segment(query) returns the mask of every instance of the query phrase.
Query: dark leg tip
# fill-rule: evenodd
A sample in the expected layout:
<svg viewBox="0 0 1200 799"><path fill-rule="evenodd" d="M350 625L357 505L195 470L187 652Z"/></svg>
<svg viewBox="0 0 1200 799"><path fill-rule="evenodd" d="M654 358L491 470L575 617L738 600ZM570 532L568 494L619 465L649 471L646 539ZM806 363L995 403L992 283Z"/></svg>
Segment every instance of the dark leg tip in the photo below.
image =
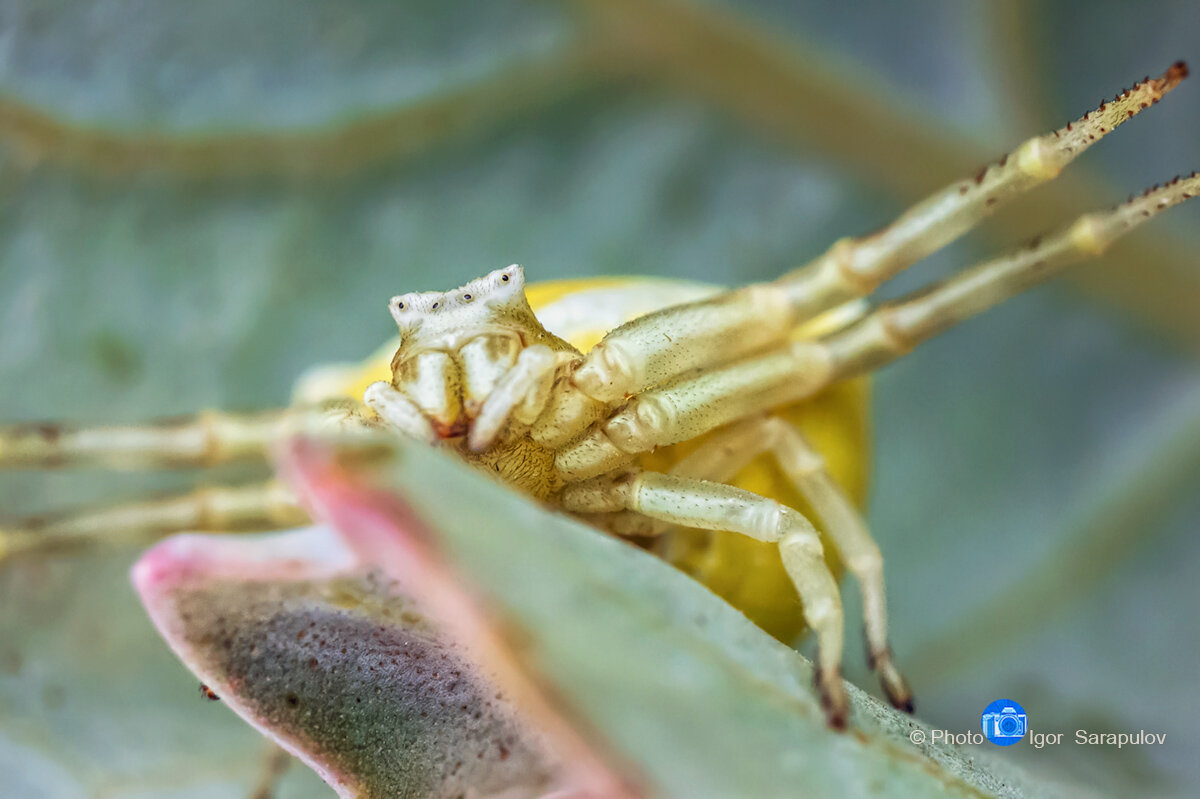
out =
<svg viewBox="0 0 1200 799"><path fill-rule="evenodd" d="M885 694L892 706L906 713L912 714L914 709L913 695L907 683L892 660L890 648L879 651L869 652L869 660L873 669L877 671Z"/></svg>
<svg viewBox="0 0 1200 799"><path fill-rule="evenodd" d="M839 670L835 670L824 672L819 669L814 672L814 683L820 697L820 702L830 728L839 731L846 730L849 711L849 701Z"/></svg>
<svg viewBox="0 0 1200 799"><path fill-rule="evenodd" d="M889 693L888 698L891 704L897 709L910 715L914 713L914 702L911 695L905 696L896 696Z"/></svg>

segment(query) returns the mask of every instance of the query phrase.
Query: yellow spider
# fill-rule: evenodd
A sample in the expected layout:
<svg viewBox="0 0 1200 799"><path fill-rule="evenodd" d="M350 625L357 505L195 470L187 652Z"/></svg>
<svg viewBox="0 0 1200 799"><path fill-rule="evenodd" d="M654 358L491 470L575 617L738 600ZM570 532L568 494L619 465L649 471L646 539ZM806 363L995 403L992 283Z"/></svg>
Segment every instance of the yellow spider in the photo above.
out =
<svg viewBox="0 0 1200 799"><path fill-rule="evenodd" d="M259 458L300 419L383 428L442 447L518 490L618 535L642 541L731 600L772 634L788 640L806 623L818 642L817 684L831 725L844 726L848 701L840 675L844 625L832 558L836 555L861 586L869 657L892 704L911 711L912 695L889 653L881 555L855 506L863 497L867 454L865 374L913 349L915 345L1051 276L1073 260L1098 254L1117 238L1155 214L1200 192L1200 177L1178 178L1111 210L1087 214L1064 228L907 298L868 311L861 299L900 271L961 235L1003 202L1049 179L1102 136L1157 101L1187 74L1182 62L1061 129L1027 141L978 173L938 191L873 236L837 241L824 255L774 281L730 291L684 282L636 279L543 284L526 290L522 268L510 265L451 292L406 293L389 304L400 338L363 364L320 367L301 379L293 408L252 416L207 412L188 420L144 426L89 428L29 425L0 430L0 466L136 465L208 465L240 458ZM300 525L306 518L284 486L271 484L209 489L186 496L14 525L0 531L0 554L131 533L162 535L179 530L258 530Z"/></svg>

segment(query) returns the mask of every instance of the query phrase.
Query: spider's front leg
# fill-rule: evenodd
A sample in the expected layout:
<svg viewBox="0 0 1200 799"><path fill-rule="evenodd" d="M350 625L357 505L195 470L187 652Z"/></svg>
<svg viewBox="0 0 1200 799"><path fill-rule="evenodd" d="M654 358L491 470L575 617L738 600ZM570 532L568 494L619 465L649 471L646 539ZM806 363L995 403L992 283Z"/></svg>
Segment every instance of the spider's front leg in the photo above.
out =
<svg viewBox="0 0 1200 799"><path fill-rule="evenodd" d="M838 381L879 368L901 357L925 341L1050 278L1070 264L1102 253L1111 243L1159 213L1200 194L1200 174L1194 173L1149 190L1110 210L1086 214L1066 226L1019 249L973 267L931 287L882 306L858 322L818 340L798 341L743 361L692 376L685 375L636 395L621 410L556 452L556 466L563 479L574 482L609 473L631 462L636 455L695 437L748 416L807 399Z"/></svg>
<svg viewBox="0 0 1200 799"><path fill-rule="evenodd" d="M730 531L779 546L782 561L802 600L806 622L817 637L818 653L815 679L830 725L844 729L848 712L848 699L840 671L843 647L843 610L836 582L824 558L824 551L815 527L801 513L778 502L732 486L673 475L650 472L638 472L566 486L562 495L563 506L571 512L591 513L631 510L653 519L677 525L715 531Z"/></svg>
<svg viewBox="0 0 1200 799"><path fill-rule="evenodd" d="M877 286L966 233L1003 204L1052 179L1094 143L1160 99L1187 75L1187 66L1179 61L1158 78L1145 80L1062 128L1028 140L974 176L962 179L927 197L880 231L864 237L842 239L820 257L774 281L745 287L710 299L664 309L629 322L609 334L587 354L571 383L592 400L611 404L697 368L711 368L786 342L801 324L848 301L871 294ZM579 433L591 420L585 418L572 433Z"/></svg>

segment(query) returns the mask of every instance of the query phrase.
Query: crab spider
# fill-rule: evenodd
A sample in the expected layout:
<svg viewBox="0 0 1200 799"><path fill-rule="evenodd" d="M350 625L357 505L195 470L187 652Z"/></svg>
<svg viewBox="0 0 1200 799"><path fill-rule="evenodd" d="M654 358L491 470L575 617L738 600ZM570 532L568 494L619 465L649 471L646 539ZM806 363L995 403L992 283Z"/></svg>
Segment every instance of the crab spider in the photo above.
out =
<svg viewBox="0 0 1200 799"><path fill-rule="evenodd" d="M873 236L840 240L818 259L778 279L686 302L665 301L655 310L619 325L585 354L543 326L527 301L521 267L509 266L447 293L429 292L394 297L388 305L401 333L389 380L372 383L359 401L315 403L251 417L209 412L189 420L144 426L85 428L29 424L0 431L0 466L45 468L93 463L120 466L203 466L243 458L263 458L273 443L309 420L386 429L447 449L518 490L616 534L661 536L676 526L737 533L776 546L818 643L817 683L831 725L844 726L848 704L840 673L843 644L842 605L816 526L795 508L727 483L754 457L768 452L805 499L862 592L869 657L892 704L911 711L912 697L888 647L882 557L851 499L826 470L819 451L777 413L846 379L872 371L958 323L1047 278L1071 262L1094 255L1151 216L1200 192L1200 176L1178 178L1110 210L1090 213L1028 245L964 271L919 293L865 312L860 301L884 281L963 234L999 205L1052 178L1095 141L1158 100L1187 74L1180 62L1159 78L1146 80L1057 131L1031 139L975 175L938 191ZM124 536L154 537L179 530L273 529L297 525L306 518L287 489L275 482L216 490L0 528L0 555ZM709 436L667 472L648 469L642 457L654 449ZM333 400L316 390L309 400Z"/></svg>

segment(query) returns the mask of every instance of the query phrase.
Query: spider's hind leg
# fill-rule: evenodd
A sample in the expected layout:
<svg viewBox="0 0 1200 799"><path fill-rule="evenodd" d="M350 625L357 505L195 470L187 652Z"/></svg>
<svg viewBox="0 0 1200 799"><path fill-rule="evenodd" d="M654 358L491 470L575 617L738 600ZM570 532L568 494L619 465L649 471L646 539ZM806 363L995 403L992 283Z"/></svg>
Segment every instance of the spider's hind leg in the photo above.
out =
<svg viewBox="0 0 1200 799"><path fill-rule="evenodd" d="M671 470L672 474L724 482L731 479L755 457L763 452L771 452L780 467L815 512L827 536L858 583L862 598L864 628L869 666L878 674L883 689L892 705L909 713L914 709L912 692L893 660L888 639L886 601L882 556L864 520L852 501L829 473L822 457L793 425L780 417L772 416L747 420L719 431Z"/></svg>
<svg viewBox="0 0 1200 799"><path fill-rule="evenodd" d="M805 620L817 638L818 654L814 677L830 726L845 728L850 703L840 674L844 632L842 606L837 586L826 562L819 536L810 522L796 510L743 489L712 482L652 472L642 472L613 479L610 475L585 483L569 485L561 496L565 509L576 512L634 511L656 520L698 529L736 532L761 541L778 544L784 567L802 600Z"/></svg>
<svg viewBox="0 0 1200 799"><path fill-rule="evenodd" d="M265 461L275 443L296 432L369 427L365 407L350 400L338 400L315 405L244 414L207 410L185 417L122 425L74 425L51 422L37 422L0 427L0 469L46 469L96 467L121 469L206 468L237 461Z"/></svg>
<svg viewBox="0 0 1200 799"><path fill-rule="evenodd" d="M178 420L162 420L141 425L71 426L47 423L0 427L0 469L46 469L96 466L121 469L206 468L236 461L266 461L275 445L293 434L336 430L365 431L376 424L363 404L341 399L322 404L243 415L209 411ZM122 542L150 542L173 533L188 531L233 532L262 532L298 526L309 521L290 491L276 481L255 484L202 488L178 495L10 521L0 520L0 560L23 553L59 551Z"/></svg>
<svg viewBox="0 0 1200 799"><path fill-rule="evenodd" d="M825 468L824 459L795 427L776 417L764 422L766 436L781 468L816 512L827 534L858 583L862 598L868 664L878 675L885 693L892 705L911 714L913 710L913 697L909 686L894 662L888 639L883 557L864 520L852 501Z"/></svg>

